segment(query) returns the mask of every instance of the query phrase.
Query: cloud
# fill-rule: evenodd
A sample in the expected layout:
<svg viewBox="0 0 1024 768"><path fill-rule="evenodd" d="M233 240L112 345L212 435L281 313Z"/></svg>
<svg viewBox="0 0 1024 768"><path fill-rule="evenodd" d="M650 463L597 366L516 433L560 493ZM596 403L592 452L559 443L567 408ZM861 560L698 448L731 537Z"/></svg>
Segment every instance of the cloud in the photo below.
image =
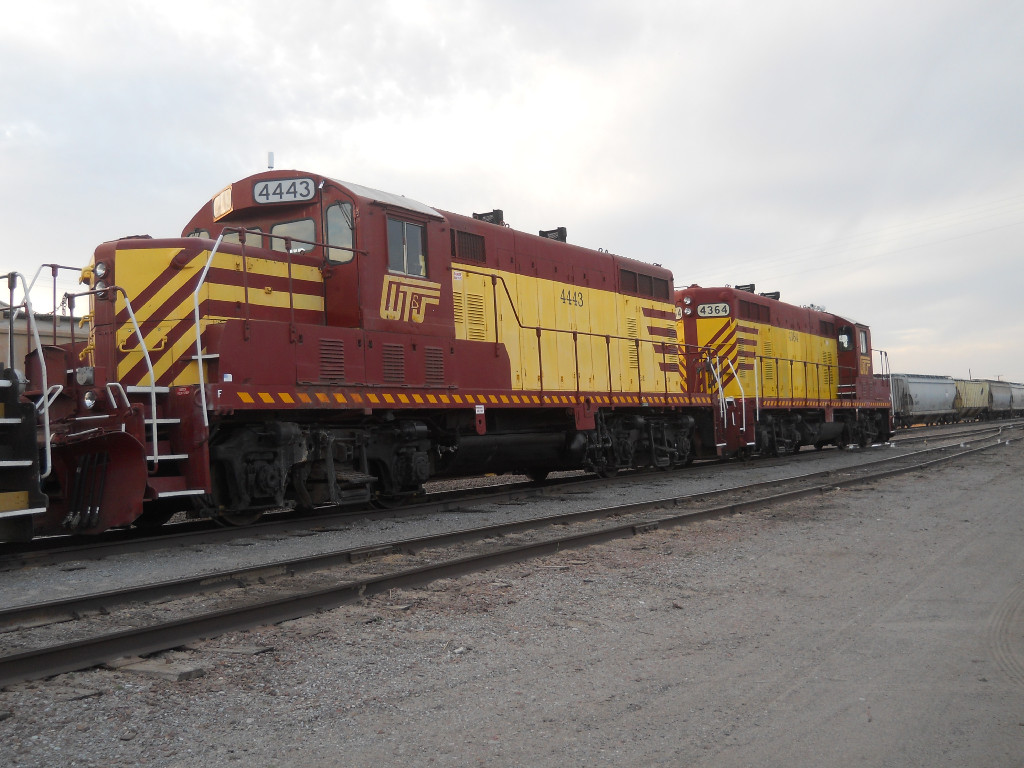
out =
<svg viewBox="0 0 1024 768"><path fill-rule="evenodd" d="M8 107L0 118L0 226L31 235L33 260L83 263L102 240L130 233L174 234L223 185L260 169L272 149L280 166L315 170L461 212L502 207L510 223L527 231L567 225L571 241L670 266L679 284L755 282L797 303L820 303L874 326L876 340L960 368L966 355L984 358L977 367L1024 379L1024 357L1012 353L1024 203L1024 105L1016 95L1024 72L1024 9L1010 2L804 3L546 1L497 4L462 0L355 2L242 0L155 4L110 0L82 3L39 0L9 8L0 36L0 97ZM905 328L933 329L904 344Z"/></svg>

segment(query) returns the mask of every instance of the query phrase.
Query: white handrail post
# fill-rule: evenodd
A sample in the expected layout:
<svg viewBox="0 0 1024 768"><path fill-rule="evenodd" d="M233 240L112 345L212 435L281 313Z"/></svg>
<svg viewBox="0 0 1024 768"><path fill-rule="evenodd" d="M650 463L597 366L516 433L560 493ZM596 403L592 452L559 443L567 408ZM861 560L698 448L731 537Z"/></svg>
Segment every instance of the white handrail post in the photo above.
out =
<svg viewBox="0 0 1024 768"><path fill-rule="evenodd" d="M105 290L114 290L122 295L130 318L133 324L136 336L146 363L150 379L150 389L153 453L152 459L155 468L159 462L157 427L156 382L155 373L149 352L126 291L117 285Z"/></svg>
<svg viewBox="0 0 1024 768"><path fill-rule="evenodd" d="M745 400L745 391L735 368L729 358L726 358L726 361L740 390L741 400L741 410L743 418L741 431L746 432L746 423Z"/></svg>
<svg viewBox="0 0 1024 768"><path fill-rule="evenodd" d="M756 424L759 424L760 416L760 404L759 359L755 353L754 368L754 387L755 409L755 420Z"/></svg>
<svg viewBox="0 0 1024 768"><path fill-rule="evenodd" d="M51 401L47 401L48 388L47 374L45 359L42 354L42 347L32 308L28 284L24 276L20 273L13 273L16 282L20 279L24 295L24 302L28 326L31 333L35 347L35 352L39 358L41 377L41 390L43 394L43 401L46 405L42 411L46 465L45 470L40 472L40 479L48 477L52 469L52 457L50 443L50 428L49 409ZM10 311L14 314L13 306ZM14 366L13 360L10 366Z"/></svg>
<svg viewBox="0 0 1024 768"><path fill-rule="evenodd" d="M205 389L201 334L201 325L199 305L199 295L215 256L222 242L224 235L224 230L218 237L198 281L193 295L195 328L196 332L196 349L198 373L198 383L204 427L209 427Z"/></svg>

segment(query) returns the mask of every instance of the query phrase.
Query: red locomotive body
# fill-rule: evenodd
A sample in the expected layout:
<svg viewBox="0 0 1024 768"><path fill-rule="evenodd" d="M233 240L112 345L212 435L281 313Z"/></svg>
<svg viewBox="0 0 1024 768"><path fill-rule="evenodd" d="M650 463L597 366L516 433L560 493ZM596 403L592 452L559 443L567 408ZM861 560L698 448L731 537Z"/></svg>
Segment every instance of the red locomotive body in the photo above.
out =
<svg viewBox="0 0 1024 768"><path fill-rule="evenodd" d="M250 522L268 508L365 503L395 504L417 495L430 478L491 472L522 472L538 480L554 470L587 469L607 476L627 467L679 467L698 457L880 438L888 435L887 404L874 391L866 327L729 289L688 289L674 294L669 270L567 243L564 230L529 234L505 227L500 211L466 216L440 211L410 199L308 173L269 170L232 184L203 206L176 239L129 238L102 244L84 274L90 306L86 341L37 349L26 360L29 383L22 399L42 403L44 440L53 453L44 463L45 508L38 494L0 488L0 538L14 539L61 532L94 533L120 525L159 525L180 510L198 512L232 525ZM794 333L806 350L781 346Z"/></svg>
<svg viewBox="0 0 1024 768"><path fill-rule="evenodd" d="M39 381L42 367L65 387L52 404L54 459L47 512L33 517L33 533L97 532L113 525L156 524L193 505L226 523L245 523L270 507L367 502L394 503L416 494L429 477L514 471L540 478L553 470L587 467L607 474L634 465L674 466L690 460L691 402L679 383L670 272L659 267L567 244L561 239L516 232L492 220L445 213L405 198L311 174L278 171L258 174L228 187L195 215L179 239L130 238L100 245L85 276L91 287L90 337L85 351L51 347L30 358L30 379ZM80 493L78 477L95 479Z"/></svg>
<svg viewBox="0 0 1024 768"><path fill-rule="evenodd" d="M713 434L719 454L789 452L806 445L869 443L888 439L891 432L891 410L887 385L874 377L869 328L824 311L786 304L778 300L778 294L755 294L753 285L740 288L706 288L691 286L676 292L680 323L679 337L685 350L681 363L685 380L690 388L711 393L715 401Z"/></svg>

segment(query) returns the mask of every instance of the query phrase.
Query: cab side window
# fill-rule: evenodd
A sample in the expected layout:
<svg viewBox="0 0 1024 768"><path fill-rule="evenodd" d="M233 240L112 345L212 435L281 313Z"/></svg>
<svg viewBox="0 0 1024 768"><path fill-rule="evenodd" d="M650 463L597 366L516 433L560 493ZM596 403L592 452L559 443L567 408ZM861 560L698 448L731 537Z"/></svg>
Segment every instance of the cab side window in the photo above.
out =
<svg viewBox="0 0 1024 768"><path fill-rule="evenodd" d="M333 204L327 208L326 215L327 239L327 260L334 265L351 261L355 255L352 250L353 244L353 227L352 204L345 202Z"/></svg>
<svg viewBox="0 0 1024 768"><path fill-rule="evenodd" d="M861 328L859 331L859 349L862 354L866 354L869 352L868 345L868 339L867 332Z"/></svg>
<svg viewBox="0 0 1024 768"><path fill-rule="evenodd" d="M316 236L314 220L308 218L276 224L271 227L271 248L276 251L292 253L304 253L313 249Z"/></svg>
<svg viewBox="0 0 1024 768"><path fill-rule="evenodd" d="M246 229L245 243L251 246L262 247L264 242L261 236L261 230L257 227L250 227ZM224 234L223 243L241 244L242 240L242 233L238 232L231 232Z"/></svg>
<svg viewBox="0 0 1024 768"><path fill-rule="evenodd" d="M839 329L838 342L838 347L840 352L852 351L854 343L853 329L847 326L845 326Z"/></svg>
<svg viewBox="0 0 1024 768"><path fill-rule="evenodd" d="M388 218L387 222L389 271L426 278L425 227L421 225L396 219Z"/></svg>

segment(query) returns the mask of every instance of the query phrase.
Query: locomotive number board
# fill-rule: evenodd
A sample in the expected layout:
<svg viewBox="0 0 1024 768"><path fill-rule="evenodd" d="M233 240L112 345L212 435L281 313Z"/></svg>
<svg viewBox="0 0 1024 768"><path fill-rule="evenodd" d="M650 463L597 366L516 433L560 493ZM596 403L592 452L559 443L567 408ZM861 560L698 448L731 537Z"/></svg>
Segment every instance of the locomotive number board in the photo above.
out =
<svg viewBox="0 0 1024 768"><path fill-rule="evenodd" d="M698 317L722 317L730 315L730 307L728 303L722 302L718 303L698 304L697 311Z"/></svg>
<svg viewBox="0 0 1024 768"><path fill-rule="evenodd" d="M256 203L265 204L274 204L286 202L299 202L314 199L316 192L316 187L312 178L296 178L294 179L278 179L263 181L256 184L253 190L254 199Z"/></svg>

